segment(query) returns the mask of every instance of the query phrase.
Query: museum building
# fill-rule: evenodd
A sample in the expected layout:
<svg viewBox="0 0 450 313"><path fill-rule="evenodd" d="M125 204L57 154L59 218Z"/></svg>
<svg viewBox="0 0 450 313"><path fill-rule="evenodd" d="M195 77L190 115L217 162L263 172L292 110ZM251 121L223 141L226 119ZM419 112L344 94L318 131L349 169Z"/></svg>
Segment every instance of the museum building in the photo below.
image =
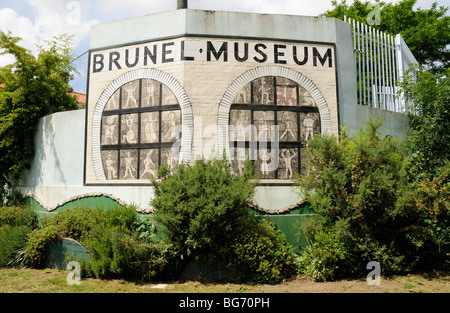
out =
<svg viewBox="0 0 450 313"><path fill-rule="evenodd" d="M337 135L341 126L348 126L350 132L358 131L371 114L385 117L385 133L398 137L405 136L408 123L407 116L398 110L362 104L358 84L361 78L355 43L354 26L334 18L178 9L171 11L97 24L92 27L88 69L87 103L85 110L59 113L41 119L35 141L37 152L30 171L25 174L18 190L34 199L48 212L53 212L83 199L105 197L120 203L135 203L142 211L151 212L149 202L153 194L150 178L163 163L173 167L182 162L192 163L199 157L212 158L226 154L236 173L241 173L245 159L253 160L256 174L260 177L253 206L267 213L283 213L295 208L303 202L293 188L292 179L294 174L305 170L305 144L316 134L325 133ZM372 87L370 96L377 95Z"/></svg>

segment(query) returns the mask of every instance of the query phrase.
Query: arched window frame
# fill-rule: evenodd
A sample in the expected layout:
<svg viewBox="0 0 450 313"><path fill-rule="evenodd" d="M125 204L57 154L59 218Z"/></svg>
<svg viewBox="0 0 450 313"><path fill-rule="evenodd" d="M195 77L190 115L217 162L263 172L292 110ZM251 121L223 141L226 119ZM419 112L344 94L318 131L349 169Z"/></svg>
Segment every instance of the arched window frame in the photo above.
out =
<svg viewBox="0 0 450 313"><path fill-rule="evenodd" d="M229 126L230 120L230 113L232 108L239 108L233 102L241 90L250 83L264 77L276 77L287 78L305 89L313 99L317 107L320 117L320 123L321 133L326 133L331 134L331 115L327 104L323 96L318 88L312 81L302 74L289 68L278 66L263 66L255 68L244 73L231 84L225 93L219 105L218 118L218 145L219 151L225 151L228 159L233 160L234 156L230 154L230 130Z"/></svg>
<svg viewBox="0 0 450 313"><path fill-rule="evenodd" d="M194 126L194 122L191 104L187 95L184 89L181 85L175 78L168 74L159 70L153 69L142 69L129 72L115 79L105 90L100 97L95 107L92 122L92 154L94 166L94 170L97 180L102 181L107 181L103 165L102 158L101 131L103 114L109 100L114 94L118 90L123 86L135 80L148 79L156 81L168 87L177 99L181 112L182 133L181 140L181 147L179 155L179 162L189 162L191 157L192 138Z"/></svg>

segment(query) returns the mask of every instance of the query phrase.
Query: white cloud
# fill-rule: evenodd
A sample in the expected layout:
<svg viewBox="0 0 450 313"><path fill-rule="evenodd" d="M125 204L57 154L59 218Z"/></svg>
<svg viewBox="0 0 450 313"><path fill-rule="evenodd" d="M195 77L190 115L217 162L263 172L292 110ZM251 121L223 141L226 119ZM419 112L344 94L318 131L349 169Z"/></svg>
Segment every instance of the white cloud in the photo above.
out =
<svg viewBox="0 0 450 313"><path fill-rule="evenodd" d="M42 45L45 40L49 40L58 35L65 33L70 35L74 35L74 44L77 45L85 39L89 34L91 26L99 22L97 19L89 19L88 9L89 5L87 0L80 1L42 0L27 0L33 14L32 16L21 16L14 10L10 8L0 9L0 29L4 31L10 31L14 36L23 38L21 45L35 53L37 52L37 46ZM9 56L4 56L0 58L0 67L10 63L13 59Z"/></svg>

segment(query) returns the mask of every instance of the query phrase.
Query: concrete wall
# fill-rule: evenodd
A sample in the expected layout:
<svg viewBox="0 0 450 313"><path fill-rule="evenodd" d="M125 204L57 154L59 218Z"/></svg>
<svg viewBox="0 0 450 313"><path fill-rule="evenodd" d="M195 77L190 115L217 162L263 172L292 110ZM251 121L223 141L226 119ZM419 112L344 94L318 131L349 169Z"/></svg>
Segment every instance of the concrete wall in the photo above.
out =
<svg viewBox="0 0 450 313"><path fill-rule="evenodd" d="M178 10L99 24L91 29L91 53L106 53L122 46L131 44L130 49L146 42L175 40L186 38L193 40L237 40L283 42L307 42L311 44L334 46L333 68L301 67L293 65L265 64L265 70L276 67L298 72L308 78L320 92L330 111L331 133L338 134L339 125L348 125L352 133L364 126L363 121L367 120L369 115L379 115L385 118L384 133L399 137L404 136L408 121L405 115L356 105L356 81L351 30L349 24L335 19L316 17L188 10ZM17 189L25 195L33 195L48 211L55 210L66 202L84 197L108 195L122 203L134 203L145 210L150 208L149 202L153 195L153 188L148 185L124 185L120 182L100 184L94 172L94 158L91 151L94 131L99 136L100 129L94 129L92 115L101 118L102 111L95 107L104 96L105 90L118 87L111 82L134 71L143 70L145 66L137 66L131 69L125 68L92 74L91 68L87 110L59 113L41 119L35 140L36 154L30 170L24 176ZM195 124L193 131L200 133L200 141L189 142L191 160L200 155L212 155L205 148L205 144L218 143L217 133L208 128L221 118L219 106L229 87L241 77L261 67L257 63L221 62L208 62L197 60L184 62L180 60L170 63L152 65L151 68L165 73L175 79L190 100L185 105L191 112L190 118L201 118L202 125ZM259 186L254 200L259 207L275 212L292 206L301 201L293 186Z"/></svg>
<svg viewBox="0 0 450 313"><path fill-rule="evenodd" d="M105 186L88 187L83 185L85 133L85 110L58 113L42 118L39 122L35 138L35 148L36 152L29 171L25 172L16 189L24 195L31 195L37 200L49 211L55 210L70 200L75 200L85 197L95 197L101 194L108 195L122 202L130 204L134 203L144 209L149 207L148 203L153 195L153 188L149 187L127 187L129 188Z"/></svg>

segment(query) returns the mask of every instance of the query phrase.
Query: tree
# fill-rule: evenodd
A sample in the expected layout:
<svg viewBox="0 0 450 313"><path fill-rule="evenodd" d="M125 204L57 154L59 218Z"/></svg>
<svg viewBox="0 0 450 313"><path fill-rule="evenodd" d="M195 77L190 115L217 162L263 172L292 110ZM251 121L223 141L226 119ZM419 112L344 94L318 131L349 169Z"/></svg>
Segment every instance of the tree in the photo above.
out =
<svg viewBox="0 0 450 313"><path fill-rule="evenodd" d="M419 63L436 72L438 72L450 66L450 51L448 47L450 43L450 18L447 14L449 7L438 6L437 2L433 3L430 9L413 8L416 4L417 0L402 0L397 3L387 3L376 0L380 7L380 25L374 24L372 27L392 35L400 34ZM342 20L346 16L366 24L370 13L374 11L374 6L368 4L373 3L368 0L362 1L356 0L350 5L346 4L346 0L342 0L339 4L338 1L332 1L334 8L324 13L323 16L338 18Z"/></svg>
<svg viewBox="0 0 450 313"><path fill-rule="evenodd" d="M0 85L4 86L0 90L0 198L5 199L14 184L20 177L23 171L29 167L30 161L34 155L34 136L39 118L57 112L77 109L77 99L70 93L73 91L69 85L76 68L71 63L73 50L71 37L63 35L39 47L37 56L19 45L21 38L15 37L10 33L0 32L0 55L9 54L15 56L15 63L0 68Z"/></svg>
<svg viewBox="0 0 450 313"><path fill-rule="evenodd" d="M409 130L411 135L407 139L407 149L410 156L410 173L413 179L419 177L422 172L433 178L440 174L440 168L450 161L450 138L449 134L450 124L450 69L445 69L441 74L434 74L429 71L425 71L420 67L416 67L407 72L404 76L400 84L401 90L410 107L409 120L410 118L410 125Z"/></svg>

